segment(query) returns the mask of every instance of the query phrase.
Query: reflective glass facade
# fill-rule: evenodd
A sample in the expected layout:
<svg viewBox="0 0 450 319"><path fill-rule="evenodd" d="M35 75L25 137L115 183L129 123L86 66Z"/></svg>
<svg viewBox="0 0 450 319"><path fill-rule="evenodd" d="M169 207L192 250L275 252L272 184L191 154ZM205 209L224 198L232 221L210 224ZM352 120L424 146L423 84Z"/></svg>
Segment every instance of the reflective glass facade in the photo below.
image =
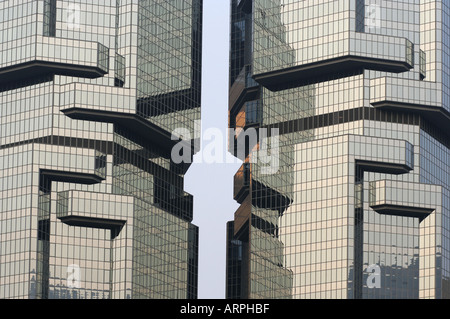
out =
<svg viewBox="0 0 450 319"><path fill-rule="evenodd" d="M193 134L196 121L200 119L202 0L146 1L131 0L83 1L48 0L0 1L0 298L84 299L125 298L197 298L198 228L193 223L193 197L184 191L184 176L190 165L174 163L171 159L172 131L179 127L187 129Z"/></svg>
<svg viewBox="0 0 450 319"><path fill-rule="evenodd" d="M246 145L245 155L231 146L229 151L245 162L235 177L234 198L241 205L227 226L227 298L350 299L391 299L450 298L450 196L449 171L450 140L448 129L450 122L448 43L450 8L447 2L440 0L325 0L321 1L277 0L231 0L230 76L229 125L236 130L254 128L267 132L267 141L272 144L277 141L278 170L269 174L264 170L266 163L258 155L265 140L260 133L256 143Z"/></svg>

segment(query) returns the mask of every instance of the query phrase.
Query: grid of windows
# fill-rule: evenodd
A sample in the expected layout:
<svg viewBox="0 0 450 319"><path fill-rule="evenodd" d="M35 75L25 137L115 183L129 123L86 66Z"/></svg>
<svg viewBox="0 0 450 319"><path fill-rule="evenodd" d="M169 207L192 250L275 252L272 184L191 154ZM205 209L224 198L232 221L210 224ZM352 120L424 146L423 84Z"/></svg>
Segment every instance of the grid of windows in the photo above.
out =
<svg viewBox="0 0 450 319"><path fill-rule="evenodd" d="M230 127L238 126L249 102L257 100L261 108L261 128L278 129L279 149L279 170L274 174L262 174L263 161L252 163L248 196L251 206L239 196L240 207L236 213L234 224L239 229L228 233L228 243L248 243L247 253L238 258L233 251L228 251L229 276L228 297L259 298L446 298L450 290L448 271L449 189L448 170L449 137L445 129L448 125L448 66L444 57L450 52L446 44L448 4L441 0L413 1L339 1L254 0L245 9L232 0L230 70L230 110L239 109L243 112L230 119ZM323 71L320 66L348 52L362 59L375 58L378 64L404 62L410 66L400 72L391 72L378 66L334 65ZM236 91L243 68L251 71L259 85L257 94L242 90L238 99ZM371 186L383 184L385 197L372 206ZM380 286L374 287L373 271L380 273ZM296 72L309 72L305 80L298 80ZM249 216L249 223L242 226L242 216ZM282 86L274 85L280 80L289 80ZM256 155L249 152L247 161Z"/></svg>
<svg viewBox="0 0 450 319"><path fill-rule="evenodd" d="M171 140L154 141L155 124L170 138L171 131L178 126L194 129L194 121L200 119L201 30L202 0L146 1L123 0L93 1L46 0L42 1L0 2L0 101L2 106L0 124L0 298L100 299L111 298L196 298L198 274L198 228L193 223L193 197L183 190L183 179L188 165L180 166L170 161L170 154L162 145ZM142 124L147 120L154 125Z"/></svg>
<svg viewBox="0 0 450 319"><path fill-rule="evenodd" d="M181 127L189 130L194 137L194 121L200 119L200 100L201 92L200 87L201 71L200 67L201 55L201 35L200 31L202 15L200 0L184 1L178 0L174 1L139 1L139 10L138 57L139 63L137 67L138 114L169 132Z"/></svg>
<svg viewBox="0 0 450 319"><path fill-rule="evenodd" d="M355 14L350 15L355 11L355 2L343 1L325 1L321 3L314 3L306 1L255 0L254 5L254 28L253 49L254 59L253 64L255 73L263 73L281 69L310 64L345 56L356 56L376 59L382 64L381 60L402 61L414 67L414 54L410 37L389 33L368 33L356 32L355 23ZM410 19L408 23L414 24Z"/></svg>

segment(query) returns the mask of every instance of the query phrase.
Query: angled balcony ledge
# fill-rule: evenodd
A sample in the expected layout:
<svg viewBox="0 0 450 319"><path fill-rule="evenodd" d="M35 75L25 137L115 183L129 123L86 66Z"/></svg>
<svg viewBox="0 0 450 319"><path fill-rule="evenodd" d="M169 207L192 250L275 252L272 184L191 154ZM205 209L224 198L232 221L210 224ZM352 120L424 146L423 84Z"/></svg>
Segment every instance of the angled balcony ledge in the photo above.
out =
<svg viewBox="0 0 450 319"><path fill-rule="evenodd" d="M288 207L292 204L293 200L288 196L282 193L274 188L264 184L262 182L252 179L252 193L256 195L254 195L253 205L256 207L273 210L277 210L280 217L282 216Z"/></svg>
<svg viewBox="0 0 450 319"><path fill-rule="evenodd" d="M125 128L150 142L155 145L158 145L163 152L161 155L170 157L174 146L179 143L186 143L186 147L192 149L191 154L194 154L194 143L190 143L187 141L171 140L172 136L169 132L137 115L132 113L126 113L109 111L105 111L98 109L91 109L76 107L65 109L61 111L70 118L74 119L100 122L113 123Z"/></svg>
<svg viewBox="0 0 450 319"><path fill-rule="evenodd" d="M106 179L106 154L100 152L92 149L85 149L84 154L77 153L77 149L72 147L54 145L50 146L38 143L34 143L32 147L35 154L33 158L33 163L39 171L41 179L42 186L47 186L52 182L64 182L90 185L100 183ZM50 165L46 160L47 156L57 156L59 159Z"/></svg>
<svg viewBox="0 0 450 319"><path fill-rule="evenodd" d="M384 173L395 174L397 175L407 173L414 169L414 147L409 141L393 139L384 139L376 137L353 135L346 135L345 138L349 143L349 155L354 158L355 164L357 166L365 171Z"/></svg>
<svg viewBox="0 0 450 319"><path fill-rule="evenodd" d="M138 115L131 113L126 113L88 109L84 108L74 107L72 108L61 110L64 114L72 119L98 122L113 123L123 127L147 140L153 144L158 145L163 152L161 155L170 157L172 149L177 143L186 143L186 147L193 149L191 154L194 154L194 145L192 145L186 141L171 140L172 135L160 127L146 120Z"/></svg>
<svg viewBox="0 0 450 319"><path fill-rule="evenodd" d="M179 143L186 143L185 147L192 150L191 154L195 154L196 143L189 143L189 141L172 140L172 134L159 126L147 120L143 117L137 114L137 105L135 91L126 88L112 87L80 83L73 83L61 87L59 95L60 106L61 112L70 118L78 120L84 120L116 124L129 130L146 139L153 144L157 144L162 151L162 155L170 159L172 148Z"/></svg>
<svg viewBox="0 0 450 319"><path fill-rule="evenodd" d="M442 93L436 84L432 82L427 82L416 80L400 79L389 77L384 77L371 80L371 98L370 102L373 107L381 109L408 112L419 114L436 126L442 128L450 127L450 113L448 109L443 108ZM445 131L448 136L450 132Z"/></svg>
<svg viewBox="0 0 450 319"><path fill-rule="evenodd" d="M370 80L370 103L374 106L397 105L399 106L404 105L413 108L438 108L442 103L442 95L439 87L434 82L430 82L392 77L383 77Z"/></svg>
<svg viewBox="0 0 450 319"><path fill-rule="evenodd" d="M71 215L60 217L59 218L61 221L71 226L88 227L92 228L111 229L121 229L125 225L125 221L108 219L89 217L77 216Z"/></svg>
<svg viewBox="0 0 450 319"><path fill-rule="evenodd" d="M49 180L49 181L64 182L82 184L90 185L100 183L106 178L98 174L73 171L68 171L45 169L41 169L40 174L43 178Z"/></svg>
<svg viewBox="0 0 450 319"><path fill-rule="evenodd" d="M379 35L353 32L343 33L340 40L330 42L329 37L319 38L313 52L324 53L313 55L306 41L291 44L290 55L292 61L280 64L279 61L285 61L286 57L278 59L274 56L267 56L270 50L265 53L256 52L255 57L253 78L260 84L272 91L277 91L314 82L318 82L325 79L361 71L365 69L396 73L406 72L414 67L414 46L408 39Z"/></svg>
<svg viewBox="0 0 450 319"><path fill-rule="evenodd" d="M442 191L441 186L435 185L416 183L411 183L387 180L383 180L370 183L369 196L369 204L371 208L380 214L411 217L416 218L422 221L435 211L440 211Z"/></svg>
<svg viewBox="0 0 450 319"><path fill-rule="evenodd" d="M414 169L414 146L406 140L349 134L346 134L337 136L309 141L302 143L297 146L297 151L304 153L302 163L318 161L318 158L312 150L318 148L322 148L324 152L336 156L345 158L345 161L359 165L369 171L400 174L409 172Z"/></svg>
<svg viewBox="0 0 450 319"><path fill-rule="evenodd" d="M115 87L82 83L71 83L69 84L60 86L57 93L60 107L63 112L76 109L82 110L94 112L102 112L121 113L131 115L136 114L136 95L134 90L119 87Z"/></svg>
<svg viewBox="0 0 450 319"><path fill-rule="evenodd" d="M4 48L0 51L0 84L4 84L52 74L91 78L95 78L103 76L109 72L109 49L98 42L92 42L40 36L33 36L20 40L25 42L14 41L6 43ZM18 55L13 53L20 49L23 54ZM22 43L27 43L24 47Z"/></svg>
<svg viewBox="0 0 450 319"><path fill-rule="evenodd" d="M372 172L384 173L396 175L404 174L410 172L412 169L412 167L406 164L389 163L385 162L380 162L364 160L356 160L356 165L365 171Z"/></svg>
<svg viewBox="0 0 450 319"><path fill-rule="evenodd" d="M72 190L58 193L57 206L57 218L69 225L105 229L110 229L113 240L120 232L124 225L128 223L132 224L132 216L134 201L133 197L117 195L113 194L95 193Z"/></svg>
<svg viewBox="0 0 450 319"><path fill-rule="evenodd" d="M431 209L423 208L418 207L404 206L388 204L383 204L381 205L374 205L370 207L378 213L384 215L388 215L408 217L418 218L422 221L435 210Z"/></svg>
<svg viewBox="0 0 450 319"><path fill-rule="evenodd" d="M257 180L251 178L251 164L245 162L239 169L234 178L234 198L238 203L242 204L247 200L251 191L254 196L252 196L252 205L256 207L265 209L276 210L279 212L279 216L282 216L285 210L291 205L292 201L288 196L284 195L277 190L268 186Z"/></svg>
<svg viewBox="0 0 450 319"><path fill-rule="evenodd" d="M279 237L279 227L266 219L256 215L257 214L252 214L251 219L251 225L255 228L269 235L274 241L274 245L279 246L280 249L282 249L283 243L275 239ZM279 264L282 264L282 260L279 260ZM277 255L273 255L273 257L277 256L278 254Z"/></svg>

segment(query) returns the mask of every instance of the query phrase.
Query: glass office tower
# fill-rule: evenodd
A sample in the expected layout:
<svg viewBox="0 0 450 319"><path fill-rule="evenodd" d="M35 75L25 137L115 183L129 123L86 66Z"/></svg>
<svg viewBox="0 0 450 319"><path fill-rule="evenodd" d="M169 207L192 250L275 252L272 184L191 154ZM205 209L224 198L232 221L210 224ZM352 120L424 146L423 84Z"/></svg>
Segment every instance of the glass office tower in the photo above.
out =
<svg viewBox="0 0 450 319"><path fill-rule="evenodd" d="M227 298L347 298L351 299L388 298L450 298L450 132L450 54L449 37L450 5L444 0L231 0L231 30L229 124L236 132L230 139L230 151L244 162L234 180L234 197L241 205L227 226ZM268 146L277 141L278 170L269 174L263 170L266 165L258 154L265 140ZM256 142L249 138L240 153L238 139L252 128L259 132Z"/></svg>
<svg viewBox="0 0 450 319"><path fill-rule="evenodd" d="M26 0L22 1L0 1L0 298L197 298L198 229L193 223L193 197L183 190L183 178L190 165L174 163L171 159L172 146L184 137L171 135L179 126L194 133L196 121L200 119L202 0L109 0L103 1ZM192 155L198 150L197 143L192 140Z"/></svg>

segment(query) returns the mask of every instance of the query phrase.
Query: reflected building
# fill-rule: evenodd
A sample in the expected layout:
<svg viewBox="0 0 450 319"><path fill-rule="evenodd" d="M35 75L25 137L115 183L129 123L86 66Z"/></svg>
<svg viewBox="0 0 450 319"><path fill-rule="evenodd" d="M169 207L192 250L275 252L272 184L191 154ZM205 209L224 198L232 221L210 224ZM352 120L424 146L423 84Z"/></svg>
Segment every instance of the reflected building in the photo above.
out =
<svg viewBox="0 0 450 319"><path fill-rule="evenodd" d="M101 298L176 298L189 299L197 297L198 258L198 228L193 223L193 197L184 191L184 176L190 165L174 163L171 158L171 149L181 138L192 145L192 156L199 149L195 138L196 124L200 117L201 75L202 0L117 0L101 1L25 0L27 1L0 1L0 298L76 299ZM172 136L172 132L179 127L189 130L193 141L186 141L186 136Z"/></svg>
<svg viewBox="0 0 450 319"><path fill-rule="evenodd" d="M227 298L359 299L386 298L398 299L449 298L450 243L449 238L450 218L450 140L448 130L450 116L448 47L446 34L449 28L450 5L442 0L331 0L323 1L271 0L231 0L229 115L229 125L237 133L230 137L229 151L244 162L234 179L234 199L241 205L227 226ZM260 155L264 144L273 146L269 151L277 155L279 167L271 173L264 169L267 164ZM258 132L256 141L240 139L240 135L248 135L253 127Z"/></svg>

